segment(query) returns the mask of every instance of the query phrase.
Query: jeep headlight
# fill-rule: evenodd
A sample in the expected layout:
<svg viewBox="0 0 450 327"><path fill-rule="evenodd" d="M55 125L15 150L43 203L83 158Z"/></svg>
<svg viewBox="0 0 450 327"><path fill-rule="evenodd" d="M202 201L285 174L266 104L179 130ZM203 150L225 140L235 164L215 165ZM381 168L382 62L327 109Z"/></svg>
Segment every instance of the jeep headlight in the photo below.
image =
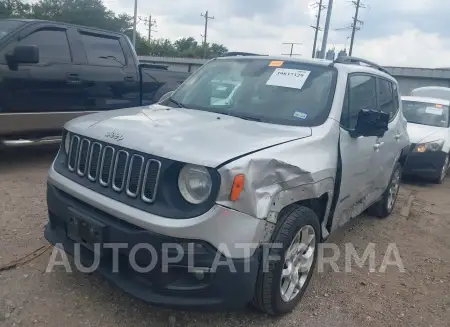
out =
<svg viewBox="0 0 450 327"><path fill-rule="evenodd" d="M429 152L438 151L442 150L444 144L444 140L437 140L430 142L417 144L414 150L414 152L420 152L418 153Z"/></svg>
<svg viewBox="0 0 450 327"><path fill-rule="evenodd" d="M66 154L70 153L69 152L70 146L71 135L70 132L66 132L65 134L64 141L64 149Z"/></svg>
<svg viewBox="0 0 450 327"><path fill-rule="evenodd" d="M206 168L201 166L187 164L180 170L178 181L178 185L180 192L184 199L190 203L195 204L199 204L205 202L209 197L211 193L212 187L212 181L211 176Z"/></svg>

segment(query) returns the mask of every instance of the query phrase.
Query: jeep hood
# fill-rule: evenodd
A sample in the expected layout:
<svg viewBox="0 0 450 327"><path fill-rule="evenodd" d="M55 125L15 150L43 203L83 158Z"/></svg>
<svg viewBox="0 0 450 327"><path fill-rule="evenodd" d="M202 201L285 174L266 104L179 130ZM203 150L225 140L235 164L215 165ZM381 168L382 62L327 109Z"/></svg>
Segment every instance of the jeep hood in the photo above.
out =
<svg viewBox="0 0 450 327"><path fill-rule="evenodd" d="M443 127L438 127L420 124L411 123L407 122L407 130L411 143L419 143L424 142L433 141L442 137L441 132L443 132L447 129Z"/></svg>
<svg viewBox="0 0 450 327"><path fill-rule="evenodd" d="M171 108L159 105L152 106L117 110L83 116L70 121L64 126L68 131L124 147L166 158L179 161L211 167L216 167L222 163L259 150L282 143L310 136L312 131L309 127L286 126L256 122L235 117L197 110L178 108ZM118 140L105 135L114 131L116 135L123 135L122 139Z"/></svg>

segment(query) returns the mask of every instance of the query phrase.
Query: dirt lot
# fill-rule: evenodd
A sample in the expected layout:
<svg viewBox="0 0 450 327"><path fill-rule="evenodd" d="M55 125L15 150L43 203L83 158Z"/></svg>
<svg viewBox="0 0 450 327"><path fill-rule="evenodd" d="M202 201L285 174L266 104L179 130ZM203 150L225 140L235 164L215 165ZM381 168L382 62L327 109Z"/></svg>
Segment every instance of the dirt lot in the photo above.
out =
<svg viewBox="0 0 450 327"><path fill-rule="evenodd" d="M228 313L199 313L174 311L155 308L134 299L110 286L95 274L87 275L78 272L66 273L60 269L50 273L45 273L50 251L27 263L16 268L0 272L0 326L89 326L175 326L191 326L356 326L450 326L450 179L442 185L425 185L409 182L403 186L395 214L384 220L362 217L334 234L330 241L339 245L343 252L345 243L353 243L359 255L363 253L369 243L376 243L378 269L389 243L395 242L406 270L403 274L395 267L389 267L386 273L370 272L367 265L361 268L354 265L351 273L333 272L329 266L325 266L325 272L315 274L311 285L300 306L292 313L280 319L275 320L251 311ZM0 153L0 267L47 244L43 236L43 229L47 220L45 198L45 182L47 170L55 153L55 148L39 148L4 152ZM399 214L411 192L415 198L408 218ZM344 269L344 257L337 262L340 269Z"/></svg>

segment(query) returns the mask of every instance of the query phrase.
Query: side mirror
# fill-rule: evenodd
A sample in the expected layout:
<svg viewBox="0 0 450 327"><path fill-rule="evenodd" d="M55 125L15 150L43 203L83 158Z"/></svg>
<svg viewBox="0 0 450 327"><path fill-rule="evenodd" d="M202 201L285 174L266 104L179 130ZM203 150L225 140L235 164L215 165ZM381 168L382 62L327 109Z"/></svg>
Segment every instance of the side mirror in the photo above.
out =
<svg viewBox="0 0 450 327"><path fill-rule="evenodd" d="M367 109L363 109L359 112L356 126L354 130L350 133L352 137L357 137L362 136L366 137L373 136L382 137L388 129L388 126L390 118L389 114L376 110Z"/></svg>
<svg viewBox="0 0 450 327"><path fill-rule="evenodd" d="M171 96L174 92L175 91L170 91L168 92L161 96L161 97L158 102L159 103L164 101L170 97L171 97Z"/></svg>
<svg viewBox="0 0 450 327"><path fill-rule="evenodd" d="M16 70L19 63L20 64L34 64L39 63L39 48L34 45L19 45L13 48L12 53L6 55L7 62L10 69Z"/></svg>

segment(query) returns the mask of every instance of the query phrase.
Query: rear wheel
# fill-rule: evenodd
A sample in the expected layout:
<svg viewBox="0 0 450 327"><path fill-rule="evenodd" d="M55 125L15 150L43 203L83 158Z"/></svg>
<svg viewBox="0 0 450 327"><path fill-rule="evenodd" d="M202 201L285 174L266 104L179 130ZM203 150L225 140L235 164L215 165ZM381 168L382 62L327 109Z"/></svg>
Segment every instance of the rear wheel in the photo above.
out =
<svg viewBox="0 0 450 327"><path fill-rule="evenodd" d="M317 215L307 207L301 206L293 206L280 214L278 222L272 238L272 244L278 245L271 248L265 258L278 258L278 260L272 260L268 261L263 259L256 284L254 297L252 301L253 306L262 311L272 315L280 315L292 311L303 296L311 278L317 258L318 246L320 239L320 224Z"/></svg>
<svg viewBox="0 0 450 327"><path fill-rule="evenodd" d="M385 218L391 214L395 206L397 200L398 194L400 187L400 183L402 171L401 163L397 163L395 166L391 176L391 178L387 188L383 194L380 200L374 204L368 209L368 213L373 216L380 218Z"/></svg>

